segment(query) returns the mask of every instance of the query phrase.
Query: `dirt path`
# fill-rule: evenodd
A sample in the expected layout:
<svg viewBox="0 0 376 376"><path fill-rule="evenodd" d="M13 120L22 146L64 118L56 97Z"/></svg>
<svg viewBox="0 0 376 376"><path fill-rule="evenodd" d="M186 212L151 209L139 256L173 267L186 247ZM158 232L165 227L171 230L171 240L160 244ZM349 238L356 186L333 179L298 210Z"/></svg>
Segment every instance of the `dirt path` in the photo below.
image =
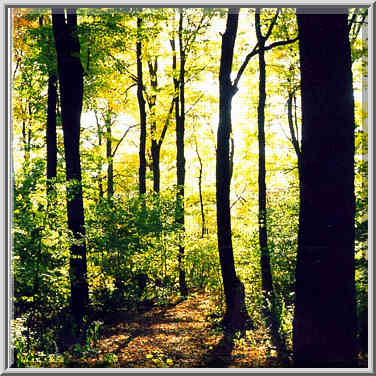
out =
<svg viewBox="0 0 376 376"><path fill-rule="evenodd" d="M248 339L240 339L232 342L223 337L223 333L212 328L212 324L207 319L207 315L212 311L209 296L204 293L197 293L189 296L186 300L165 309L155 307L151 311L138 314L131 318L124 319L118 318L118 323L104 324L104 333L98 344L97 356L85 359L86 367L154 368L197 368L207 367L211 368L230 367L279 367L276 359L272 357L268 344L263 342L262 334L254 332L248 333Z"/></svg>

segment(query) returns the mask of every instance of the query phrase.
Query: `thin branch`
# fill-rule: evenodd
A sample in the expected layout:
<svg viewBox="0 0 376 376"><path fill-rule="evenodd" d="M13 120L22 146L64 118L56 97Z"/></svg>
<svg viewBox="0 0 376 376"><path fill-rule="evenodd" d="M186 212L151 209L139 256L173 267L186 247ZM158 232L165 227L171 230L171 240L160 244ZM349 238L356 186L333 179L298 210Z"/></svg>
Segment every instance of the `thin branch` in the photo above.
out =
<svg viewBox="0 0 376 376"><path fill-rule="evenodd" d="M354 22L357 23L357 28L354 32L354 34L351 40L351 44L353 44L357 38L362 27L362 26L365 22L365 20L367 16L367 10L362 14L361 19L359 22Z"/></svg>
<svg viewBox="0 0 376 376"><path fill-rule="evenodd" d="M123 63L118 59L111 54L112 53L107 52L108 56L118 63L124 71L125 72L126 72L133 81L137 82L137 76L131 72L129 70L126 66L127 65ZM121 68L120 70L117 66L119 73L122 73Z"/></svg>
<svg viewBox="0 0 376 376"><path fill-rule="evenodd" d="M131 129L137 126L139 126L138 122L137 124L132 125L128 127L121 138L118 142L114 150L111 155L111 159L112 158L114 157L119 146L126 136Z"/></svg>
<svg viewBox="0 0 376 376"><path fill-rule="evenodd" d="M236 87L237 87L239 81L247 65L251 58L259 53L258 47L258 43L257 43L253 50L247 55L239 70L235 80L234 81L233 86Z"/></svg>
<svg viewBox="0 0 376 376"><path fill-rule="evenodd" d="M21 59L19 56L16 61L16 64L15 69L13 73L12 82L14 84L16 74L20 64Z"/></svg>
<svg viewBox="0 0 376 376"><path fill-rule="evenodd" d="M270 36L273 29L276 23L280 10L279 8L278 8L269 27L267 33L264 38L265 41L267 41ZM260 31L261 33L261 30Z"/></svg>
<svg viewBox="0 0 376 376"><path fill-rule="evenodd" d="M167 130L169 123L171 115L173 111L175 101L174 98L173 99L171 102L168 114L163 128L162 131L160 138L158 142L158 145L160 148L166 135Z"/></svg>
<svg viewBox="0 0 376 376"><path fill-rule="evenodd" d="M270 50L271 49L275 47L289 44L293 43L299 39L298 35L297 37L292 39L288 39L284 41L281 41L275 42L269 45L264 47L264 51Z"/></svg>
<svg viewBox="0 0 376 376"><path fill-rule="evenodd" d="M356 19L359 9L360 8L356 8L354 11L354 12L348 24L348 32L350 32L353 25Z"/></svg>
<svg viewBox="0 0 376 376"><path fill-rule="evenodd" d="M237 202L241 201L246 202L246 201L243 196L242 196L246 189L246 185L245 185L241 193L240 194L236 194L237 198L232 204L231 203L230 209L232 209L234 205L235 206Z"/></svg>
<svg viewBox="0 0 376 376"><path fill-rule="evenodd" d="M297 155L298 159L300 158L300 147L297 139L296 136L294 128L293 113L293 97L294 97L293 93L290 93L288 99L287 103L288 111L288 121L291 137L290 141L292 144L294 148Z"/></svg>
<svg viewBox="0 0 376 376"><path fill-rule="evenodd" d="M257 43L253 50L247 55L238 72L233 84L234 87L237 87L239 81L248 63L251 58L259 53L261 49L259 48L259 44ZM297 37L293 39L287 39L289 40L275 42L269 45L262 48L263 51L266 51L278 46L286 45L294 42L298 40L300 38L298 37Z"/></svg>
<svg viewBox="0 0 376 376"><path fill-rule="evenodd" d="M298 125L297 108L297 104L296 95L294 95L293 99L294 101L294 115L296 136L298 142L299 144L299 129ZM300 143L299 146L300 148ZM295 92L293 93L295 94Z"/></svg>
<svg viewBox="0 0 376 376"><path fill-rule="evenodd" d="M197 104L204 96L204 93L200 95L197 100L193 103L191 107L185 111L185 115L187 115Z"/></svg>

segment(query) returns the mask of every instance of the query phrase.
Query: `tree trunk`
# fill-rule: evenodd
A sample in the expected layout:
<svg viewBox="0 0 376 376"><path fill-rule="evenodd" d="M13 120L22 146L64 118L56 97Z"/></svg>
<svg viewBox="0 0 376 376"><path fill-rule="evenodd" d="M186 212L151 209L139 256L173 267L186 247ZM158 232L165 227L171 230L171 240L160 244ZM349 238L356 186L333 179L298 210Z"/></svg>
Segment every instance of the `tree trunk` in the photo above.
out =
<svg viewBox="0 0 376 376"><path fill-rule="evenodd" d="M176 118L176 136L177 158L177 189L176 204L177 208L176 215L176 222L180 225L183 232L179 247L178 261L179 273L179 282L180 292L182 296L187 296L188 293L185 278L184 253L184 230L185 232L184 223L185 225L184 216L184 195L185 173L184 139L185 127L185 55L182 38L183 28L183 12L181 8L179 10L180 17L179 18L179 25L178 36L179 40L180 62L179 83L178 92L180 95L180 113Z"/></svg>
<svg viewBox="0 0 376 376"><path fill-rule="evenodd" d="M99 158L97 166L97 170L98 190L98 201L100 202L102 201L104 196L103 189L102 169L103 165L102 156L102 132L100 123L98 117L97 112L95 112L94 111L96 120L97 128L98 144L100 152Z"/></svg>
<svg viewBox="0 0 376 376"><path fill-rule="evenodd" d="M54 45L50 34L48 34L48 51L42 48L43 53L48 59L48 68L47 111L46 136L46 150L47 158L46 162L47 166L46 170L47 186L47 197L53 190L53 184L52 179L56 179L57 173L57 149L56 126L56 120L57 112L56 114L57 98L57 75L56 68L54 68L56 57L52 52ZM43 16L39 16L39 24L41 28L43 25ZM51 199L48 199L48 204L50 203Z"/></svg>
<svg viewBox="0 0 376 376"><path fill-rule="evenodd" d="M297 15L300 39L300 51L302 106L302 166L300 200L300 219L296 273L296 298L293 334L294 358L296 367L351 367L356 365L357 354L355 345L356 331L356 318L354 268L354 215L355 209L354 186L354 110L350 49L347 26L347 12L343 9L327 14L316 14L317 10L301 9Z"/></svg>
<svg viewBox="0 0 376 376"><path fill-rule="evenodd" d="M293 101L295 98L295 94L292 92L290 92L288 98L287 104L288 110L288 121L291 138L291 142L293 146L297 156L297 161L299 176L300 178L301 170L301 150L300 146L295 129L293 117ZM297 128L297 123L296 125L297 118L295 112L295 120L296 130Z"/></svg>
<svg viewBox="0 0 376 376"><path fill-rule="evenodd" d="M265 115L266 93L266 72L265 51L267 50L265 44L271 33L278 17L279 11L276 12L273 19L270 24L266 36L262 35L260 19L260 14L261 10L257 9L255 15L255 27L259 50L258 54L259 62L259 92L258 115L258 134L259 156L258 185L258 199L259 213L258 217L259 231L259 237L262 285L264 303L263 312L271 332L273 344L275 345L279 356L285 361L287 353L285 343L279 332L280 325L277 310L277 306L276 295L274 290L268 243L267 224L266 199L267 194L266 187L266 167L265 144ZM277 43L284 44L291 43L288 41L281 41Z"/></svg>
<svg viewBox="0 0 376 376"><path fill-rule="evenodd" d="M26 111L28 111L28 120L23 120L22 123L22 138L24 153L24 158L23 167L25 172L25 176L29 174L31 159L31 154L30 156L31 148L31 142L32 136L31 129L32 115L31 110L30 103L29 103L25 105L27 106L28 110L25 109L25 110L24 114L26 118Z"/></svg>
<svg viewBox="0 0 376 376"><path fill-rule="evenodd" d="M50 193L53 187L51 180L56 178L57 174L57 149L56 126L56 115L57 93L57 78L55 74L49 74L48 83L47 117L46 134L47 160L47 193Z"/></svg>
<svg viewBox="0 0 376 376"><path fill-rule="evenodd" d="M159 194L160 190L160 148L156 140L152 141L151 151L152 161L153 181L153 189L155 193Z"/></svg>
<svg viewBox="0 0 376 376"><path fill-rule="evenodd" d="M143 94L143 82L142 59L142 48L141 29L142 19L137 17L137 22L138 40L136 44L137 74L137 95L139 108L140 120L140 134L139 157L139 191L140 195L146 193L146 117L145 100Z"/></svg>
<svg viewBox="0 0 376 376"><path fill-rule="evenodd" d="M220 94L219 123L217 137L216 166L216 190L217 212L218 245L224 289L226 306L226 311L223 320L223 325L232 331L244 329L244 328L249 317L245 307L244 294L244 287L236 275L233 253L231 231L230 196L230 180L229 141L232 127L231 122L231 105L232 99L235 93L235 89L231 82L230 77L232 66L234 47L238 25L239 9L229 9L227 19L226 30L222 37L222 42L220 68L219 78Z"/></svg>
<svg viewBox="0 0 376 376"><path fill-rule="evenodd" d="M266 70L263 46L260 46L260 51L258 55L259 59L259 67L260 71L259 78L259 92L258 115L258 134L259 156L258 186L259 190L258 194L259 210L258 220L259 228L259 240L261 256L262 291L263 290L265 305L268 306L267 301L274 303L274 293L268 245L267 232L266 199L266 184L265 147L265 118L266 88Z"/></svg>
<svg viewBox="0 0 376 376"><path fill-rule="evenodd" d="M79 148L80 142L80 118L82 109L83 89L83 70L80 59L80 46L77 34L77 16L74 9L67 9L67 23L65 20L64 9L52 9L52 15L54 36L56 45L59 82L61 97L62 125L63 127L67 185L67 206L68 226L76 241L70 247L70 271L71 293L71 305L73 316L80 330L83 323L83 318L88 302L88 291L85 235L80 156Z"/></svg>
<svg viewBox="0 0 376 376"><path fill-rule="evenodd" d="M199 178L199 190L200 208L202 221L201 222L201 237L204 238L206 231L206 224L204 206L202 191L202 185L203 165L202 161L198 148L197 141L195 138L195 142L196 152L199 162L200 167L199 171L199 175L198 180Z"/></svg>
<svg viewBox="0 0 376 376"><path fill-rule="evenodd" d="M153 93L150 97L149 103L151 123L151 153L152 159L153 181L153 189L155 193L159 194L160 190L160 148L157 137L155 106L156 104L156 92L158 88L157 71L158 66L157 63L157 56L152 64L149 60L148 64L150 77L150 81Z"/></svg>
<svg viewBox="0 0 376 376"><path fill-rule="evenodd" d="M110 201L114 193L113 169L113 165L112 144L112 139L111 122L111 118L109 117L106 121L106 147L107 169L107 197L108 201Z"/></svg>

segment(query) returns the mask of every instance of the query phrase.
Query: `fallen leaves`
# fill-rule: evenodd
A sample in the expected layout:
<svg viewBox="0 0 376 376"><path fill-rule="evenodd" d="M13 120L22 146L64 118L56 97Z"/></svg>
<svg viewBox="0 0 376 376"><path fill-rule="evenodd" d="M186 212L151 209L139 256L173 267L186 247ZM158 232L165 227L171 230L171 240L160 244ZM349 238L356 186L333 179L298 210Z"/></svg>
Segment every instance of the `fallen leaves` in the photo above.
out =
<svg viewBox="0 0 376 376"><path fill-rule="evenodd" d="M232 345L226 344L221 331L212 329L212 323L207 319L208 313L214 311L213 303L207 293L195 293L174 306L166 308L155 307L151 311L125 318L115 324L105 324L103 338L98 341L97 358L89 358L82 362L83 367L155 368L184 368L223 367L278 367L278 361L274 356L275 354L265 339L265 330L261 329L257 331L248 332L246 337L234 341Z"/></svg>

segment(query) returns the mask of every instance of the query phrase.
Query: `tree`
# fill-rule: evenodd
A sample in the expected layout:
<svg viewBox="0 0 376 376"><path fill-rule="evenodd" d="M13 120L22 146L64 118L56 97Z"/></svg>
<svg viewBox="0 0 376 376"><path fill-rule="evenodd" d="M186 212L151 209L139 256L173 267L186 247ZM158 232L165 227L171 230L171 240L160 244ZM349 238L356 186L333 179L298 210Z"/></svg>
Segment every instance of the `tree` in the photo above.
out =
<svg viewBox="0 0 376 376"><path fill-rule="evenodd" d="M47 177L48 181L47 186L49 191L51 188L51 180L56 178L57 168L57 150L56 127L56 115L57 93L57 78L55 73L51 73L48 78L48 98L47 121L46 132L47 154Z"/></svg>
<svg viewBox="0 0 376 376"><path fill-rule="evenodd" d="M144 87L143 81L142 60L142 40L141 36L142 18L137 16L137 26L138 38L136 43L136 47L137 75L137 96L139 108L140 118L140 134L139 157L139 194L146 194L146 120L146 116L145 101L143 93Z"/></svg>
<svg viewBox="0 0 376 376"><path fill-rule="evenodd" d="M356 331L354 264L354 110L350 48L347 25L347 10L337 10L331 14L317 14L313 9L299 10L297 15L300 43L301 88L302 98L302 162L300 200L300 216L297 263L296 270L296 297L293 336L294 358L296 367L350 367L356 365L356 349L355 345Z"/></svg>
<svg viewBox="0 0 376 376"><path fill-rule="evenodd" d="M264 313L268 320L272 331L273 338L280 353L284 351L283 341L279 334L279 324L276 312L276 299L270 262L270 256L268 244L267 227L266 198L266 189L265 132L265 115L266 93L266 70L265 53L267 49L288 44L298 40L294 39L276 42L266 48L265 43L269 38L277 21L279 10L277 10L269 26L265 35L262 35L260 17L261 9L256 9L255 16L255 25L257 41L259 66L259 84L258 119L259 168L258 181L258 193L259 213L258 217L259 225L259 239L261 258L262 287L264 298Z"/></svg>
<svg viewBox="0 0 376 376"><path fill-rule="evenodd" d="M80 142L80 120L82 108L83 90L83 70L80 59L80 45L77 33L77 15L75 9L67 9L67 21L65 18L64 9L52 9L53 28L56 47L59 82L61 97L61 109L66 167L67 189L67 204L68 226L73 235L74 239L70 248L71 307L73 316L78 324L78 329L81 329L88 302L88 291L85 234L81 174L81 166L79 146Z"/></svg>
<svg viewBox="0 0 376 376"><path fill-rule="evenodd" d="M230 77L232 66L235 42L238 25L239 9L229 9L228 13L225 33L222 36L222 41L219 80L220 89L219 120L217 137L216 168L216 189L217 211L218 245L224 289L226 306L226 311L223 320L223 325L231 330L235 330L244 329L249 317L245 307L244 286L237 276L235 269L232 243L231 226L230 201L230 161L229 140L232 129L231 118L231 105L232 99L236 91L234 86L232 85Z"/></svg>
<svg viewBox="0 0 376 376"><path fill-rule="evenodd" d="M47 104L47 112L46 135L47 161L46 178L47 176L47 193L51 192L53 187L52 180L56 178L57 174L57 150L56 119L57 115L56 111L57 101L57 83L56 60L55 54L53 54L54 48L52 41L51 26L48 26L47 43L43 45L43 53L47 58L48 82L47 97L48 95ZM39 23L42 28L43 26L43 18L42 14L39 18Z"/></svg>

